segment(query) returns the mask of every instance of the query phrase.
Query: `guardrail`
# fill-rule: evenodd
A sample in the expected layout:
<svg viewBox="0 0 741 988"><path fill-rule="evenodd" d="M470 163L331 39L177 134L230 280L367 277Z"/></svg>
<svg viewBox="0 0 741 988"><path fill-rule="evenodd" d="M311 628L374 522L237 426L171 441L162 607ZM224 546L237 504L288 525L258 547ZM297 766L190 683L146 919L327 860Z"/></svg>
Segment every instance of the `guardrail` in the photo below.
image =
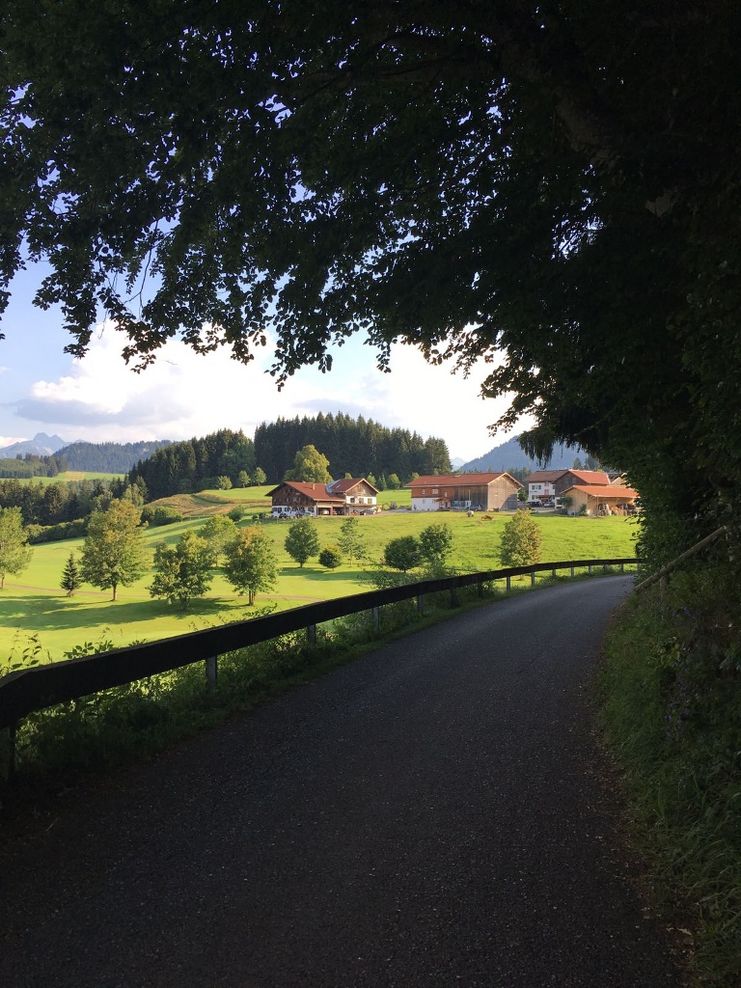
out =
<svg viewBox="0 0 741 988"><path fill-rule="evenodd" d="M218 673L218 655L273 639L306 628L308 644L314 641L318 624L359 612L371 611L377 627L380 606L415 598L421 612L426 594L449 590L453 598L457 589L477 585L481 591L485 583L504 580L509 591L512 577L529 575L534 586L537 573L568 569L573 577L576 569L615 566L637 565L638 559L626 558L557 561L421 581L387 589L365 592L307 605L273 614L148 643L17 671L0 678L0 729L9 727L11 738L11 766L14 759L15 730L19 721L29 713L63 702L72 700L201 661L206 662L206 678L211 688L215 687Z"/></svg>

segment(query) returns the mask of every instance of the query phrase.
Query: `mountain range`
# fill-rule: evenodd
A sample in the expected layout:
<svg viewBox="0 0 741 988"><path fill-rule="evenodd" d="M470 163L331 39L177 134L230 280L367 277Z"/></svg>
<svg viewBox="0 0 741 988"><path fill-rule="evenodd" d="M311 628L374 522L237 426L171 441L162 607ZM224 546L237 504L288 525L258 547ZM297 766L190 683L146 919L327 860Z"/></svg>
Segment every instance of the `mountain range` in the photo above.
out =
<svg viewBox="0 0 741 988"><path fill-rule="evenodd" d="M31 440L22 440L0 448L0 458L14 458L19 455L27 454L41 456L50 456L66 445L66 441L57 435L49 435L40 431Z"/></svg>
<svg viewBox="0 0 741 988"><path fill-rule="evenodd" d="M577 457L583 461L589 454L579 446L569 446L562 444L555 446L551 457L545 464L527 456L520 446L516 436L508 441L491 449L488 453L464 463L460 468L464 472L479 472L502 471L524 468L532 471L546 469L564 469L572 467Z"/></svg>

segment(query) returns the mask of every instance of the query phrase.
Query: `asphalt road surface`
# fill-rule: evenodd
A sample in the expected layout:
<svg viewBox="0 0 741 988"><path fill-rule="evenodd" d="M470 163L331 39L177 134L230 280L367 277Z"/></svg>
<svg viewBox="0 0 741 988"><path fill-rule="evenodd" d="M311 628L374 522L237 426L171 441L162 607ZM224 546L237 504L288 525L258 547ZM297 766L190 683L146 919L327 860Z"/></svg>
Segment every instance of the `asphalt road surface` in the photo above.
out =
<svg viewBox="0 0 741 988"><path fill-rule="evenodd" d="M589 684L608 616L629 590L629 578L611 577L557 586L490 605L397 641L246 716L101 783L78 788L60 800L57 818L4 855L0 887L0 984L5 988L139 988L267 988L271 986L590 986L677 986L682 982L660 928L643 910L620 834L618 796L592 734Z"/></svg>

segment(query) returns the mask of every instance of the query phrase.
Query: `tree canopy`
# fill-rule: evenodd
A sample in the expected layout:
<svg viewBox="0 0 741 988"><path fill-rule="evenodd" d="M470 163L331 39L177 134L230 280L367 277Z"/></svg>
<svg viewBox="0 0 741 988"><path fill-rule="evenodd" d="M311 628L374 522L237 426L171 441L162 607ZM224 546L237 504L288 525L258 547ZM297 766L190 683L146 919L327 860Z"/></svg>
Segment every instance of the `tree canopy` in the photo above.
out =
<svg viewBox="0 0 741 988"><path fill-rule="evenodd" d="M648 509L683 519L665 541L677 541L731 513L741 477L741 413L735 390L741 368L739 219L741 212L740 103L737 50L741 10L732 0L650 4L637 0L495 4L429 0L406 3L199 3L159 0L156 17L139 3L55 5L15 0L3 17L0 291L29 254L52 263L38 296L39 305L61 304L75 355L84 353L101 312L112 318L126 337L126 356L141 364L177 333L199 351L225 344L243 361L271 335L279 379L308 363L330 367L329 344L363 331L385 365L393 340L416 343L432 361L493 359L484 393L515 396L502 425L530 412L538 422L528 449L543 453L555 439L578 443L603 461L628 470Z"/></svg>

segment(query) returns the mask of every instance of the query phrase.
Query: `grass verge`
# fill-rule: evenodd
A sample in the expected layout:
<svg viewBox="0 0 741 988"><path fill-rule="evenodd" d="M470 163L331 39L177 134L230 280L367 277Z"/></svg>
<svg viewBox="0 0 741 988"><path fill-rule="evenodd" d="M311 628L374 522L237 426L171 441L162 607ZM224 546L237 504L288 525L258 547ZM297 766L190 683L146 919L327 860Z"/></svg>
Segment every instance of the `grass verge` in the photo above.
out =
<svg viewBox="0 0 741 988"><path fill-rule="evenodd" d="M599 684L602 722L605 738L623 773L630 811L632 835L648 862L650 887L658 909L690 941L693 973L697 983L728 986L741 984L741 649L738 586L731 573L716 565L703 571L676 575L663 598L656 589L630 599L608 635Z"/></svg>

